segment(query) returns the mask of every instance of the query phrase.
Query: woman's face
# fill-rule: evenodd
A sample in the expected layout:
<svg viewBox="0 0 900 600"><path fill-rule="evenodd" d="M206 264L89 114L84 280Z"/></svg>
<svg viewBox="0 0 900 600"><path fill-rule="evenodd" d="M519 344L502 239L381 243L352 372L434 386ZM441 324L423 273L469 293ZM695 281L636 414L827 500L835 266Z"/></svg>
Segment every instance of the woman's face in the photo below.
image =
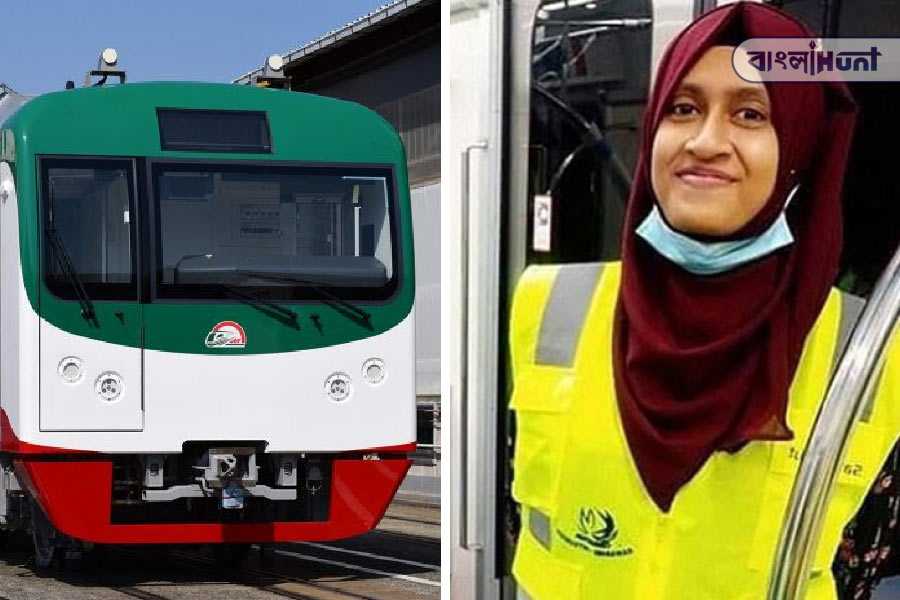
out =
<svg viewBox="0 0 900 600"><path fill-rule="evenodd" d="M657 129L652 148L651 182L662 212L670 225L683 233L722 236L731 235L748 223L766 204L774 188L779 157L777 136L771 121L771 111L768 94L764 84L744 81L734 71L731 60L734 48L730 46L713 46L706 52L680 83Z"/></svg>

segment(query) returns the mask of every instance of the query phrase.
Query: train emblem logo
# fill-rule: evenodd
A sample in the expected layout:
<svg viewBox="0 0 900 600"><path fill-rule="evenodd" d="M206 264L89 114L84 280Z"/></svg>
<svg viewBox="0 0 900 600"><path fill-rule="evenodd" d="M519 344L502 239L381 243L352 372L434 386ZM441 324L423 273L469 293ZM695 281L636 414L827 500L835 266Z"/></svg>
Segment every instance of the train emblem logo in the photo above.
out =
<svg viewBox="0 0 900 600"><path fill-rule="evenodd" d="M244 348L246 345L246 335L244 329L239 323L232 321L223 321L216 324L206 336L205 345L209 348Z"/></svg>

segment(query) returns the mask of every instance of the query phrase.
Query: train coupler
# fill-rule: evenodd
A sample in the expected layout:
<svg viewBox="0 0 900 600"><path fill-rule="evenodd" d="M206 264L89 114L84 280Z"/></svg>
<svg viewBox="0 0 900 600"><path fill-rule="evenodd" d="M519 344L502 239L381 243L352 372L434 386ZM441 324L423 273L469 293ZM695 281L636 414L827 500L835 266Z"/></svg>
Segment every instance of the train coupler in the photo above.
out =
<svg viewBox="0 0 900 600"><path fill-rule="evenodd" d="M143 500L147 502L169 502L184 498L218 498L223 509L244 509L244 498L249 497L291 501L297 499L297 456L288 454L279 457L276 486L260 484L255 447L220 447L210 449L202 454L199 465L192 465L193 470L201 472L193 484L188 484L165 486L164 457L151 455L145 461L144 487L142 493Z"/></svg>

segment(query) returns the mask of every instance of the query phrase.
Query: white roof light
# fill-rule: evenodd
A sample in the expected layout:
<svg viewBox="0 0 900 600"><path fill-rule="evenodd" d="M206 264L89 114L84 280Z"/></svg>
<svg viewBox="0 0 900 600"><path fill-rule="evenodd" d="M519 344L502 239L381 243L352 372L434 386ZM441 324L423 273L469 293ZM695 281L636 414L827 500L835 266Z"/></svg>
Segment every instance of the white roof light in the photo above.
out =
<svg viewBox="0 0 900 600"><path fill-rule="evenodd" d="M117 63L118 57L117 51L113 48L105 48L101 54L101 59L106 65L113 66Z"/></svg>
<svg viewBox="0 0 900 600"><path fill-rule="evenodd" d="M284 64L284 60L281 55L277 54L273 54L267 58L267 65L271 70L275 71L279 71L283 68Z"/></svg>

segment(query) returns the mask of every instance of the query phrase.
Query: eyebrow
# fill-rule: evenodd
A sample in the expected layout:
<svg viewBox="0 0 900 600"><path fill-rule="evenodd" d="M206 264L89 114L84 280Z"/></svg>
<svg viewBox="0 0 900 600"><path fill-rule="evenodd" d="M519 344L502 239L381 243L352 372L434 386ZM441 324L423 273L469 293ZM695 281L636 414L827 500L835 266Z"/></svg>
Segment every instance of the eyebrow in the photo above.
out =
<svg viewBox="0 0 900 600"><path fill-rule="evenodd" d="M743 99L754 99L768 105L768 100L763 88L748 86L734 86L725 89L728 94ZM699 85L688 82L681 84L676 90L675 94L684 93L689 93L695 95L704 95L704 89Z"/></svg>

